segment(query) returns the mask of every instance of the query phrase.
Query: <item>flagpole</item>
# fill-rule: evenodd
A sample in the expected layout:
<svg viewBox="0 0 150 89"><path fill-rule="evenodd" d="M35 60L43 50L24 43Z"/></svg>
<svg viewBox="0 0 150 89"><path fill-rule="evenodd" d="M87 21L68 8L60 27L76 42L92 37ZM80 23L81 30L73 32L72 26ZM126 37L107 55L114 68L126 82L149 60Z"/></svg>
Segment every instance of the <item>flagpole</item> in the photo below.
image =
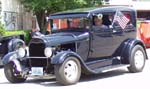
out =
<svg viewBox="0 0 150 89"><path fill-rule="evenodd" d="M118 9L117 9L114 16L112 24L113 27L113 25L115 21L114 21L116 18L118 11Z"/></svg>

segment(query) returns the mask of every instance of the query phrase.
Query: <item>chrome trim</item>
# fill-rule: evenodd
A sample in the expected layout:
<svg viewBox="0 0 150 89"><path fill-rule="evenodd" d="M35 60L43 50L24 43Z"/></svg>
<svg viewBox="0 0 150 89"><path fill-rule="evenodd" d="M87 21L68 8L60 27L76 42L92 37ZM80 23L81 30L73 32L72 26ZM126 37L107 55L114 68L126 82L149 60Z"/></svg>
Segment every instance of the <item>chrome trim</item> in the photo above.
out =
<svg viewBox="0 0 150 89"><path fill-rule="evenodd" d="M48 59L48 57L23 57L25 58L20 58L21 61L32 58L43 59Z"/></svg>
<svg viewBox="0 0 150 89"><path fill-rule="evenodd" d="M49 57L25 57L28 58L35 58L44 59Z"/></svg>

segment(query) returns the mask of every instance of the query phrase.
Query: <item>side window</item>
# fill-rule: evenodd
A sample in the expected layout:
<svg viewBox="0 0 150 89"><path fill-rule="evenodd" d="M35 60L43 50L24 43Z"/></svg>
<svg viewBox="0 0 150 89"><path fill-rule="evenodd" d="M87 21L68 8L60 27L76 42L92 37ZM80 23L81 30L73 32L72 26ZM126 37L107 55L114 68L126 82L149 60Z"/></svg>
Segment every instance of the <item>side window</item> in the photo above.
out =
<svg viewBox="0 0 150 89"><path fill-rule="evenodd" d="M114 15L112 24L115 29L124 29L133 28L134 27L131 20L132 20L131 17L131 16L130 12L126 12L116 11L116 13Z"/></svg>
<svg viewBox="0 0 150 89"><path fill-rule="evenodd" d="M132 21L131 14L128 12L127 12L122 13L126 16L125 17L129 19L129 21L126 26L126 29L129 29L134 28L134 24L133 26Z"/></svg>
<svg viewBox="0 0 150 89"><path fill-rule="evenodd" d="M110 24L111 26L112 22L112 14L106 13L108 14L101 14L101 13L93 16L93 25L97 25L98 21L100 25L101 24L105 25L109 27ZM101 23L100 24L100 22L101 22Z"/></svg>
<svg viewBox="0 0 150 89"><path fill-rule="evenodd" d="M100 13L93 16L93 29L96 31L105 31L107 29L108 30L110 25L111 25L112 22L111 21L109 18L109 14L107 13L108 14L103 13L105 14Z"/></svg>
<svg viewBox="0 0 150 89"><path fill-rule="evenodd" d="M110 14L104 14L102 20L103 18L103 24L109 27L112 23L111 16Z"/></svg>

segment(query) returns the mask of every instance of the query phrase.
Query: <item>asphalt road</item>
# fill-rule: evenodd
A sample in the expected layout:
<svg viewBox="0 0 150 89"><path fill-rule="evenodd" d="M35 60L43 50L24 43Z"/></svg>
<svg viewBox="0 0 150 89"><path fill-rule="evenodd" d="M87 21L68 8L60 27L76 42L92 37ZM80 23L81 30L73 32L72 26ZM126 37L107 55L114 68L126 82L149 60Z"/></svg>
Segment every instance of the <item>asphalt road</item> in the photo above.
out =
<svg viewBox="0 0 150 89"><path fill-rule="evenodd" d="M3 89L38 89L149 89L150 87L150 60L147 60L146 63L145 67L143 71L144 72L138 73L129 73L127 69L128 68L122 67L124 68L119 68L115 70L104 73L98 75L94 75L82 76L80 80L77 84L68 86L65 86L59 85L55 79L56 78L48 79L36 79L28 78L26 82L22 83L13 84L8 82L4 75L3 68L0 69L0 88ZM149 55L149 59L150 57L150 49L148 49L147 52Z"/></svg>

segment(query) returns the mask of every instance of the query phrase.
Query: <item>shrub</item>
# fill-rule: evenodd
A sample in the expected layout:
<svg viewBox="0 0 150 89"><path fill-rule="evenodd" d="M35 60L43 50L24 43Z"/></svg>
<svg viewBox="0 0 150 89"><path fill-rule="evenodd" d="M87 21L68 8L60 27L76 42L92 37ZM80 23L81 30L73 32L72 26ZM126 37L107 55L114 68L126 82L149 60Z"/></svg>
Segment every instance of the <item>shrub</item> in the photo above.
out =
<svg viewBox="0 0 150 89"><path fill-rule="evenodd" d="M0 23L0 36L3 36L4 32L5 34L5 29L1 22Z"/></svg>
<svg viewBox="0 0 150 89"><path fill-rule="evenodd" d="M24 35L26 44L28 44L31 38L30 35L31 30L15 30L9 31L11 30L5 30L3 34L3 36L7 36L18 35L23 34Z"/></svg>
<svg viewBox="0 0 150 89"><path fill-rule="evenodd" d="M18 35L23 34L24 35L26 44L28 44L30 39L31 39L30 34L31 30L6 30L0 20L0 36L7 36Z"/></svg>

